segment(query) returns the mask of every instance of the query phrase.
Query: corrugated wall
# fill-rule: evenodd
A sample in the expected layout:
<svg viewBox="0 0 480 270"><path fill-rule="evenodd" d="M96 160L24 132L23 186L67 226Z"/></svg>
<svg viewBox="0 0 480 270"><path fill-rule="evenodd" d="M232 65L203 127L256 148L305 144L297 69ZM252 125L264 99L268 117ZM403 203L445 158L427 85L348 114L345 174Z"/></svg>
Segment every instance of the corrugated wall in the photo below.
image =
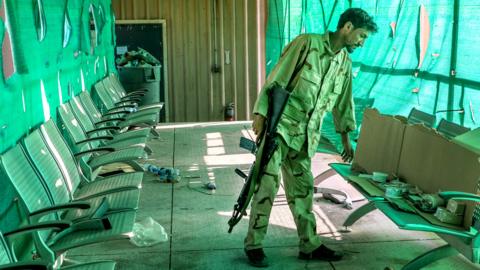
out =
<svg viewBox="0 0 480 270"><path fill-rule="evenodd" d="M167 28L168 89L170 122L182 122L213 121L224 120L224 106L232 101L235 105L236 120L244 120L249 119L258 92L263 82L264 74L264 65L265 7L264 0L112 0L117 20L137 20L160 19L166 20ZM219 67L218 72L213 69L214 65Z"/></svg>

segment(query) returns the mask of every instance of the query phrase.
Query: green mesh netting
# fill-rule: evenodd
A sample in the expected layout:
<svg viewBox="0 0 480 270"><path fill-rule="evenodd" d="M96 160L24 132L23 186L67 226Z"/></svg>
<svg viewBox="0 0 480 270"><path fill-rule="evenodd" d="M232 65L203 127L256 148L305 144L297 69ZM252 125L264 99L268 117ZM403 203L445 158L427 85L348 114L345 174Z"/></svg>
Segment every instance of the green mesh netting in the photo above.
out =
<svg viewBox="0 0 480 270"><path fill-rule="evenodd" d="M5 0L1 8L2 18L0 28L2 44L2 80L0 80L0 99L3 103L0 107L0 154L13 145L32 128L50 118L56 119L56 107L82 91L88 91L95 82L104 77L110 72L115 72L114 51L114 19L110 0L64 0L54 1L32 0Z"/></svg>
<svg viewBox="0 0 480 270"><path fill-rule="evenodd" d="M0 153L6 151L33 128L51 118L56 119L56 110L58 106L82 91L90 91L91 85L111 72L115 72L114 57L114 37L112 32L114 20L110 0L5 0L0 2L0 39L2 43L0 90ZM24 217L19 216L19 206L11 203L17 204L21 201L12 200L15 192L0 168L0 186L9 196L0 196L0 227L5 230L15 228ZM26 258L31 257L32 246L27 237L23 239L16 239L17 252L17 256ZM96 31L96 35L90 34Z"/></svg>
<svg viewBox="0 0 480 270"><path fill-rule="evenodd" d="M352 54L354 81L354 97L361 107L373 98L373 105L383 113L407 115L413 107L437 116L437 123L443 118L471 128L480 126L480 83L475 75L480 73L480 67L475 64L479 57L476 48L480 40L478 36L473 34L480 26L480 22L475 19L480 9L480 4L472 1L461 1L458 10L458 39L454 38L453 25L455 0L407 1L402 0L352 1L328 1L306 0L293 1L279 0L269 0L266 48L267 74L273 68L283 47L299 34L307 32L323 33L327 29L334 32L340 14L350 6L362 8L374 17L380 31L368 39L364 48L358 49ZM420 57L420 15L422 6L427 15L430 32L424 57ZM321 133L340 149L340 137L335 134L330 115L327 115ZM450 76L452 67L455 71L455 76ZM459 46L452 52L454 44ZM456 59L452 59L451 55L456 55ZM359 115L357 120L361 120L361 112ZM392 24L396 25L393 32Z"/></svg>

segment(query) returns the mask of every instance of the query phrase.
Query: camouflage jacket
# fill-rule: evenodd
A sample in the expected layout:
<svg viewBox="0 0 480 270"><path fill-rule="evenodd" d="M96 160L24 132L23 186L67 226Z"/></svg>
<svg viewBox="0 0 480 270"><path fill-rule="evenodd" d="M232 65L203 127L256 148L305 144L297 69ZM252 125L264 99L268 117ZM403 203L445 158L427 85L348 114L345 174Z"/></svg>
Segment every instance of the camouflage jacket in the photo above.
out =
<svg viewBox="0 0 480 270"><path fill-rule="evenodd" d="M268 98L267 91L275 82L291 92L288 102L278 124L277 131L283 138L289 147L299 151L306 145L309 156L313 156L320 140L320 132L324 113L332 110L336 132L348 132L355 129L354 107L352 95L352 81L351 60L345 48L336 54L330 50L329 33L321 34L304 34L299 36L285 48L277 64L268 77L266 82L259 95L254 107L254 112L266 116L268 109Z"/></svg>

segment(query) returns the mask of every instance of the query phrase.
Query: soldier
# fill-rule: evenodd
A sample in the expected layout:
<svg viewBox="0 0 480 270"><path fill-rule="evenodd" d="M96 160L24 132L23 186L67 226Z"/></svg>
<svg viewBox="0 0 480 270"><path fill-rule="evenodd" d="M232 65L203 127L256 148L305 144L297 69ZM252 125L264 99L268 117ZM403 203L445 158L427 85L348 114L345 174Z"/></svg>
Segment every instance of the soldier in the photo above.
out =
<svg viewBox="0 0 480 270"><path fill-rule="evenodd" d="M246 254L250 263L258 267L267 267L268 263L262 248L262 242L267 231L268 222L274 198L278 190L281 169L287 200L295 221L299 238L299 259L314 259L330 261L341 260L343 252L333 250L323 245L320 238L316 234L316 221L312 212L313 196L313 177L311 173L311 157L315 154L319 141L322 120L325 112L332 111L336 130L341 136L344 149L342 155L343 161L350 162L353 158L353 150L347 133L355 129L354 108L352 93L352 63L348 54L363 45L369 34L377 32L377 26L371 17L361 8L349 8L341 15L335 32L327 32L323 35L315 34L304 34L299 36L285 48L278 62L268 78L256 102L254 109L253 129L258 138L262 137L268 110L268 90L275 84L290 92L290 96L278 123L277 130L278 146L266 166L253 196L251 208L248 232L244 242Z"/></svg>

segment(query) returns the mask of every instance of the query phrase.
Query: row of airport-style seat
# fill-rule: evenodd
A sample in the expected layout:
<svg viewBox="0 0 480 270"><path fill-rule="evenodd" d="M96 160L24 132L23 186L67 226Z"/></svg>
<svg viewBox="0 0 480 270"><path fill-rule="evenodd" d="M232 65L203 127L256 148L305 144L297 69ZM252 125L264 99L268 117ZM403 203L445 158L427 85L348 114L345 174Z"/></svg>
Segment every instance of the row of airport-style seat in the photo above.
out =
<svg viewBox="0 0 480 270"><path fill-rule="evenodd" d="M106 241L129 238L133 236L133 227L138 205L144 171L140 162L153 152L146 144L150 137L158 136L154 129L159 120L159 112L164 107L162 103L139 106L138 102L147 90L141 89L126 93L115 74L111 74L95 84L91 92L85 91L58 107L57 124L51 119L30 131L17 144L0 155L0 176L2 188L0 192L0 202L8 206L6 214L0 218L0 269L99 269L106 270L115 268L115 261L103 261L62 264L67 252L73 248Z"/></svg>

